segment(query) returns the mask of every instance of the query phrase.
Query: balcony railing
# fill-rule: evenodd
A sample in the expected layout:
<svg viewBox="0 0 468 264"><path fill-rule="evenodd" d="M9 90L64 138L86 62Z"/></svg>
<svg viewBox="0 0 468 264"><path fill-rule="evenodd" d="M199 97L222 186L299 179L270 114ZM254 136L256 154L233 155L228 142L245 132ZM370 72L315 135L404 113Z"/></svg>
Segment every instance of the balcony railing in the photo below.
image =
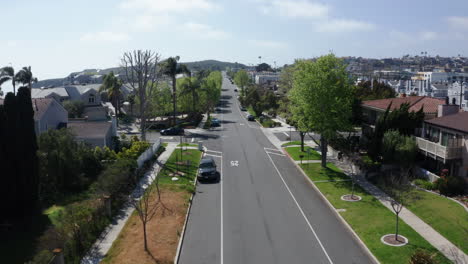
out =
<svg viewBox="0 0 468 264"><path fill-rule="evenodd" d="M454 159L458 159L462 157L462 139L449 139L447 146L443 146L438 143L430 141L426 139L420 137L416 137L416 141L419 149L423 151L427 154L428 153L432 154L445 160Z"/></svg>

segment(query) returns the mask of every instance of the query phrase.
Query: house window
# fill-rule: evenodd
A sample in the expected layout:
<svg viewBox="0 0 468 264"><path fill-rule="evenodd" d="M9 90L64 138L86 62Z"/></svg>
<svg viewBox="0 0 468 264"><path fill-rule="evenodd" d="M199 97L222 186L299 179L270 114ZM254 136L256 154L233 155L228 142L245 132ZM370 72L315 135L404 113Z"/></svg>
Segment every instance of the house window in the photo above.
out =
<svg viewBox="0 0 468 264"><path fill-rule="evenodd" d="M94 103L95 102L95 98L94 94L90 94L89 97L89 103Z"/></svg>

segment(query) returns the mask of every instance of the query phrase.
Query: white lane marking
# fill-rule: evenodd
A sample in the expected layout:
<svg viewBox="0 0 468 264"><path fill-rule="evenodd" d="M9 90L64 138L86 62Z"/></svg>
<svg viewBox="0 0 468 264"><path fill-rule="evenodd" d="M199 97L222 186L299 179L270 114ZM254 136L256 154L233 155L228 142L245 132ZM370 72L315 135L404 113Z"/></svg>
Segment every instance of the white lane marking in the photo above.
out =
<svg viewBox="0 0 468 264"><path fill-rule="evenodd" d="M218 153L222 154L223 153L219 151L209 150L208 149L205 151L210 152Z"/></svg>
<svg viewBox="0 0 468 264"><path fill-rule="evenodd" d="M308 225L313 234L317 240L321 248L325 254L328 260L331 264L333 264L333 263L330 257L324 247L315 231L310 223L301 207L297 201L295 197L287 184L284 179L276 165L273 161L270 155L267 152L267 155L281 179L289 193L293 199L298 208Z"/></svg>
<svg viewBox="0 0 468 264"><path fill-rule="evenodd" d="M242 123L239 123L239 125L244 126L246 124Z"/></svg>
<svg viewBox="0 0 468 264"><path fill-rule="evenodd" d="M239 165L239 161L237 160L234 161L234 160L230 162L232 168L233 167L238 167Z"/></svg>
<svg viewBox="0 0 468 264"><path fill-rule="evenodd" d="M203 155L207 156L211 156L221 158L222 156L221 155L217 155L206 153Z"/></svg>
<svg viewBox="0 0 468 264"><path fill-rule="evenodd" d="M265 153L272 154L280 156L286 157L286 155L272 152L265 151L267 152Z"/></svg>
<svg viewBox="0 0 468 264"><path fill-rule="evenodd" d="M192 138L191 141L193 143L195 139L196 138Z"/></svg>
<svg viewBox="0 0 468 264"><path fill-rule="evenodd" d="M220 180L221 188L220 195L221 207L220 205L221 221L220 228L221 230L220 234L221 238L220 245L221 243L220 263L223 264L224 260L224 244L223 239L224 241L223 226L223 159L221 155L221 165Z"/></svg>
<svg viewBox="0 0 468 264"><path fill-rule="evenodd" d="M175 138L173 137L162 136L159 138L163 139L166 139L171 140Z"/></svg>
<svg viewBox="0 0 468 264"><path fill-rule="evenodd" d="M289 133L283 131L284 134L289 137L290 135L291 134L287 134Z"/></svg>
<svg viewBox="0 0 468 264"><path fill-rule="evenodd" d="M272 148L268 148L264 147L264 150L267 151L267 150L270 151L275 151L283 153L281 152L283 151L276 149Z"/></svg>

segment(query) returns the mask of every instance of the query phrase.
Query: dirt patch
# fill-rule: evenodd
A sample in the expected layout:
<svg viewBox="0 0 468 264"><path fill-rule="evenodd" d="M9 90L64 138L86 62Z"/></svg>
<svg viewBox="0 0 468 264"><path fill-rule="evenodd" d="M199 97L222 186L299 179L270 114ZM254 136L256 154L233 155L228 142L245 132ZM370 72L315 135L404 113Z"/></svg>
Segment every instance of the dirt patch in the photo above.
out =
<svg viewBox="0 0 468 264"><path fill-rule="evenodd" d="M395 237L395 234L390 234L383 236L381 239L383 243L392 246L403 246L407 244L408 242L407 238L403 236L399 235L397 236L399 237Z"/></svg>
<svg viewBox="0 0 468 264"><path fill-rule="evenodd" d="M148 244L149 252L144 252L143 231L141 222L136 213L132 215L117 239L114 243L107 256L101 263L131 264L136 263L143 264L148 263L158 263L162 264L169 263L173 263L177 248L180 234L182 230L188 205L187 200L189 196L187 192L162 187L161 192L161 199L165 206L172 211L164 210L166 211L159 210L156 216L147 224ZM156 194L153 192L154 199L151 200L157 201Z"/></svg>
<svg viewBox="0 0 468 264"><path fill-rule="evenodd" d="M363 198L359 197L361 196L348 194L347 195L343 195L341 198L342 200L347 201L356 202L354 201L359 201Z"/></svg>

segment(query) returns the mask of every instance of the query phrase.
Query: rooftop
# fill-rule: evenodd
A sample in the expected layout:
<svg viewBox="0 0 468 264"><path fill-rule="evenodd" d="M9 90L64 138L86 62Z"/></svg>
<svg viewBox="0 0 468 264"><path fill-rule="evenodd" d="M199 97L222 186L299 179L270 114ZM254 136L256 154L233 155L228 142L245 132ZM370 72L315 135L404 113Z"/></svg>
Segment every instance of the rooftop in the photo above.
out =
<svg viewBox="0 0 468 264"><path fill-rule="evenodd" d="M71 129L72 132L76 137L81 138L87 138L91 139L96 138L102 138L106 136L112 125L110 122L69 122L67 126L67 127Z"/></svg>
<svg viewBox="0 0 468 264"><path fill-rule="evenodd" d="M458 113L441 117L425 121L427 123L438 126L450 129L457 130L461 132L468 133L468 112L460 112Z"/></svg>
<svg viewBox="0 0 468 264"><path fill-rule="evenodd" d="M34 98L36 99L32 99L32 104L34 112L34 120L39 120L53 102L56 99L50 98ZM0 99L0 105L3 105L4 103L4 99Z"/></svg>
<svg viewBox="0 0 468 264"><path fill-rule="evenodd" d="M410 106L409 111L414 112L419 111L423 106L424 110L423 109L424 113L429 114L437 113L438 105L444 104L446 100L423 96L410 96L406 97L392 98L384 99L363 101L362 104L365 107L371 108L383 111L385 111L391 103L390 111L400 108L401 104L408 103Z"/></svg>

